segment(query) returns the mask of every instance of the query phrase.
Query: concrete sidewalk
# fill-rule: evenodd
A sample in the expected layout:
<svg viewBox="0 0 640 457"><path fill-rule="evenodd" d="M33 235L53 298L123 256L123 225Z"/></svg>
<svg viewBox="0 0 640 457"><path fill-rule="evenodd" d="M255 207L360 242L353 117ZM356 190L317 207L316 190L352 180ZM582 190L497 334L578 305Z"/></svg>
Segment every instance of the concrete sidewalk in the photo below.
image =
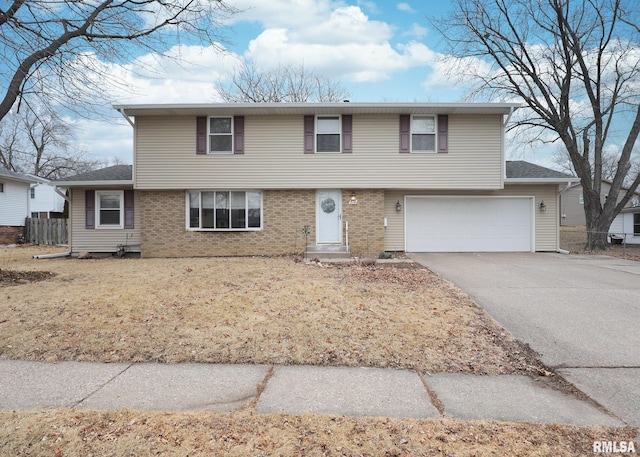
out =
<svg viewBox="0 0 640 457"><path fill-rule="evenodd" d="M74 362L46 363L9 360L0 360L0 410L8 411L42 408L68 408L110 410L126 408L140 410L225 412L254 406L260 414L281 412L295 414L311 413L353 416L388 416L406 418L432 418L443 417L508 421L559 423L579 425L625 425L620 420L579 399L548 388L525 376L481 376L454 374L421 375L408 370L365 368L298 366L179 364L114 364Z"/></svg>

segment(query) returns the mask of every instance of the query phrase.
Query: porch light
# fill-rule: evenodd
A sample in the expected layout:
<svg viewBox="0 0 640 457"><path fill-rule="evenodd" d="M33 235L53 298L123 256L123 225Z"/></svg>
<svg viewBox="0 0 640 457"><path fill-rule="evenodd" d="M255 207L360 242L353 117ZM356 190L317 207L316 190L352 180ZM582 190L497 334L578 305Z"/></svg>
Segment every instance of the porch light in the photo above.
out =
<svg viewBox="0 0 640 457"><path fill-rule="evenodd" d="M402 207L401 202L398 200L396 203L395 208L397 212L401 211Z"/></svg>
<svg viewBox="0 0 640 457"><path fill-rule="evenodd" d="M352 191L350 196L349 199L349 204L357 204L358 202L357 196L355 191Z"/></svg>
<svg viewBox="0 0 640 457"><path fill-rule="evenodd" d="M545 212L546 210L546 203L545 205L544 200L542 200L539 205L539 207L541 212Z"/></svg>

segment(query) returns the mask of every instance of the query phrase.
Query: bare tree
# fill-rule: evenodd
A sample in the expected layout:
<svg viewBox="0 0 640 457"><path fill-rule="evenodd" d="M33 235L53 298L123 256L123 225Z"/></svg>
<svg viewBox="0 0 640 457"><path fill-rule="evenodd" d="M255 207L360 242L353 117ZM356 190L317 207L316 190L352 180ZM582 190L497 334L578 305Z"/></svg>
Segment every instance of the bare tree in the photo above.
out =
<svg viewBox="0 0 640 457"><path fill-rule="evenodd" d="M233 74L231 83L226 87L220 88L220 94L225 102L235 103L246 102L338 102L349 98L349 92L343 88L339 81L329 79L307 69L302 65L280 65L274 68L262 70L257 68L254 63L245 63Z"/></svg>
<svg viewBox="0 0 640 457"><path fill-rule="evenodd" d="M582 185L587 228L592 234L592 247L598 249L606 248L607 233L614 218L632 197L640 182L637 170L631 170L634 147L640 131L640 59L640 31L636 25L639 14L639 4L634 0L455 0L453 12L445 18L432 21L448 44L450 53L460 61L476 58L476 64L458 70L479 82L475 93L524 100L529 112L517 122L516 127L538 129L553 140L561 142ZM605 174L606 148L616 140L623 142L620 154L610 177L612 182L605 204L600 201L601 181ZM621 188L626 179L629 184L627 191Z"/></svg>
<svg viewBox="0 0 640 457"><path fill-rule="evenodd" d="M74 1L44 0L16 0L6 3L0 11L0 65L3 69L0 78L0 121L4 118L16 103L28 95L51 99L53 103L81 106L95 101L104 89L104 80L109 77L99 65L99 61L126 62L143 51L162 52L182 36L212 45L220 38L217 33L223 26L223 21L236 12L222 0L78 0ZM117 78L112 77L111 81L117 82Z"/></svg>
<svg viewBox="0 0 640 457"><path fill-rule="evenodd" d="M74 146L73 125L46 110L38 112L30 109L24 109L19 113L9 113L0 124L0 166L15 171L32 174L49 179L57 179L72 174L89 171L102 165L102 161L95 159L89 159L87 152Z"/></svg>

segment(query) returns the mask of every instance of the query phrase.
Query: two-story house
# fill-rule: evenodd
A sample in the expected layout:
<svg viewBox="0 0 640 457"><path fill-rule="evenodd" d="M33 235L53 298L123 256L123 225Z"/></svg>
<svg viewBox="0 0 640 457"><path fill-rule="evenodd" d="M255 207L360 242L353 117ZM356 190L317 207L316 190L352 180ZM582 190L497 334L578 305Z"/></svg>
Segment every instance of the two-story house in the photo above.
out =
<svg viewBox="0 0 640 457"><path fill-rule="evenodd" d="M133 167L119 166L73 177L57 183L71 189L70 243L72 251L114 252L119 244L146 256L269 255L303 252L306 242L318 249L344 249L356 256L375 255L382 251L554 251L558 249L559 187L572 177L525 162L506 162L504 154L505 125L518 104L338 103L134 105L115 106L133 125L134 144Z"/></svg>

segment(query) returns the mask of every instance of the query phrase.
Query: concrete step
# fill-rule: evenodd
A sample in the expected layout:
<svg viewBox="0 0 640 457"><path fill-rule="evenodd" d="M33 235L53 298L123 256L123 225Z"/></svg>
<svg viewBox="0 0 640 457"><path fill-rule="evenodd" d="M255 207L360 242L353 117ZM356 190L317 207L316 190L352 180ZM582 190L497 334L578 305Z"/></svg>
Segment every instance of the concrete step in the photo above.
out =
<svg viewBox="0 0 640 457"><path fill-rule="evenodd" d="M341 245L311 245L306 247L306 254L308 258L331 259L347 259L351 257L347 246Z"/></svg>

